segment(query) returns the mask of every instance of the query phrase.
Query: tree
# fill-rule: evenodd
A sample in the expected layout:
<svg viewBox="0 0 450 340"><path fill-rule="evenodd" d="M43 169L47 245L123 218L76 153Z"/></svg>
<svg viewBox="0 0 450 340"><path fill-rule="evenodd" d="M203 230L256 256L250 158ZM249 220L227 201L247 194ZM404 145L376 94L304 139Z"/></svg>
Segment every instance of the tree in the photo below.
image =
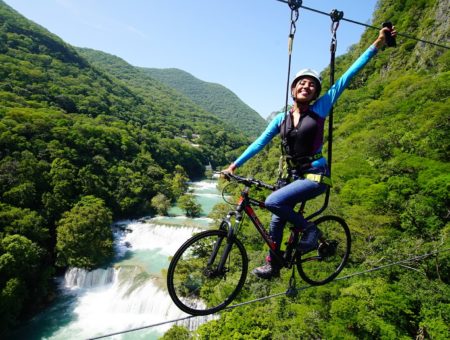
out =
<svg viewBox="0 0 450 340"><path fill-rule="evenodd" d="M14 324L22 309L25 300L36 298L33 292L46 289L40 283L44 270L42 270L41 261L45 251L35 243L23 236L17 234L13 235L9 235L0 240L0 329L5 329ZM35 302L39 301L34 299Z"/></svg>
<svg viewBox="0 0 450 340"><path fill-rule="evenodd" d="M180 197L183 193L187 191L188 187L188 178L186 173L183 168L179 165L178 164L175 168L175 172L173 178L171 182L172 184L171 186L173 194L175 198Z"/></svg>
<svg viewBox="0 0 450 340"><path fill-rule="evenodd" d="M23 282L17 278L12 278L7 282L5 286L0 292L0 330L8 329L9 326L14 325L22 307L22 305L26 295L26 290L25 286Z"/></svg>
<svg viewBox="0 0 450 340"><path fill-rule="evenodd" d="M160 215L167 215L169 209L171 205L170 200L164 194L160 193L159 193L151 199L151 206L156 209L157 213Z"/></svg>
<svg viewBox="0 0 450 340"><path fill-rule="evenodd" d="M34 242L41 245L45 245L50 236L48 228L46 226L45 220L35 211L19 208L6 204L0 203L0 230L2 230L4 236L18 234L25 237Z"/></svg>
<svg viewBox="0 0 450 340"><path fill-rule="evenodd" d="M56 246L57 256L57 265L62 266L71 266L91 269L104 263L113 255L113 247L112 232L110 226L112 222L112 215L109 209L105 205L104 201L93 196L85 196L69 211L64 213L62 218L57 224L57 242Z"/></svg>
<svg viewBox="0 0 450 340"><path fill-rule="evenodd" d="M0 242L0 273L2 278L0 281L0 285L2 284L4 279L14 276L28 278L32 278L34 273L38 271L41 258L45 252L44 252L42 248L27 238L16 233L15 235L9 235L3 238Z"/></svg>
<svg viewBox="0 0 450 340"><path fill-rule="evenodd" d="M191 194L186 194L182 196L181 196L179 200L178 201L178 206L182 209L186 211L186 216L191 217L196 217L200 216L201 210L201 205L196 202L195 197Z"/></svg>

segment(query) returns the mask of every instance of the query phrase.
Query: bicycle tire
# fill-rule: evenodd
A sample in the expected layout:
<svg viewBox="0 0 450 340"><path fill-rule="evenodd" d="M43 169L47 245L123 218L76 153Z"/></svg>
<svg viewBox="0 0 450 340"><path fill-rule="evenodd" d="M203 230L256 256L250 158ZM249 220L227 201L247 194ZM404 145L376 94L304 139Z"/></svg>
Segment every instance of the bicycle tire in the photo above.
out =
<svg viewBox="0 0 450 340"><path fill-rule="evenodd" d="M297 267L299 274L304 281L312 285L323 285L333 280L343 269L349 257L351 249L351 235L347 224L342 218L330 215L328 216L323 216L313 221L321 231L323 235L319 241L317 250L306 254L297 253Z"/></svg>
<svg viewBox="0 0 450 340"><path fill-rule="evenodd" d="M167 275L167 286L169 294L176 306L186 313L193 315L206 315L214 313L224 308L231 303L243 287L246 279L248 267L248 256L242 243L234 237L231 241L231 247L228 254L224 255L226 245L228 240L226 230L208 230L197 234L188 240L177 250L170 263ZM222 256L226 256L226 263L221 273L213 272ZM218 246L212 265L207 265L213 251Z"/></svg>

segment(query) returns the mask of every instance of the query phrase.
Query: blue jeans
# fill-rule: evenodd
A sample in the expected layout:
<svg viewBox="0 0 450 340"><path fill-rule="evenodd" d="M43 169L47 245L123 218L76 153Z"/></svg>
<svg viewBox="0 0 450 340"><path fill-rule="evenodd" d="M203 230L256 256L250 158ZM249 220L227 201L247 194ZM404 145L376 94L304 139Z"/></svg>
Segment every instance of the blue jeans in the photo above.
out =
<svg viewBox="0 0 450 340"><path fill-rule="evenodd" d="M273 241L276 242L277 249L279 249L282 241L283 231L287 221L303 230L307 226L307 221L302 214L294 210L296 204L309 200L323 193L327 190L327 185L316 182L306 179L295 179L293 182L273 192L266 198L265 205L268 210L272 213L272 219L270 225L269 233ZM308 171L312 173L326 174L327 173L326 169L313 169L316 171Z"/></svg>

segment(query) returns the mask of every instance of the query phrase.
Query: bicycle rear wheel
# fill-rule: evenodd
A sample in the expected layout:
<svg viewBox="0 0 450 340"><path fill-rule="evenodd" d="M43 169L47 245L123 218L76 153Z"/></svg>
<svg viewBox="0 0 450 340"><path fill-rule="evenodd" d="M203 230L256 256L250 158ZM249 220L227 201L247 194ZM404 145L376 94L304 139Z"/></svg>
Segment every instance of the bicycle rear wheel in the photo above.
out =
<svg viewBox="0 0 450 340"><path fill-rule="evenodd" d="M173 301L182 311L194 315L206 315L214 313L226 307L237 295L244 285L248 268L248 258L244 247L240 241L234 237L231 241L227 237L227 232L222 230L210 230L199 233L185 242L178 250L172 259L168 269L167 280L168 291ZM223 263L222 269L218 263Z"/></svg>
<svg viewBox="0 0 450 340"><path fill-rule="evenodd" d="M349 229L346 223L342 218L335 216L323 216L313 221L322 232L323 235L319 241L318 247L316 251L305 254L297 253L297 268L302 279L306 282L312 285L320 285L325 284L331 281L341 272L345 265L350 254L351 242L351 237Z"/></svg>

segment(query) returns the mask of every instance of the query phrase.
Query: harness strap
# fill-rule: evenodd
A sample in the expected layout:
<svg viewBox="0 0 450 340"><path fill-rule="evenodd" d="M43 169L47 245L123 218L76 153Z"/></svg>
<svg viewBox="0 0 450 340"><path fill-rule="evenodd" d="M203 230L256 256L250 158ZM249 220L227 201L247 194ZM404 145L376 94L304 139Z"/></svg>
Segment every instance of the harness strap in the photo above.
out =
<svg viewBox="0 0 450 340"><path fill-rule="evenodd" d="M311 167L312 162L319 159L323 157L323 154L320 152L312 156L308 156L302 157L297 159L287 155L283 155L279 157L278 178L288 179L291 175L291 171L296 170L299 174L304 172Z"/></svg>
<svg viewBox="0 0 450 340"><path fill-rule="evenodd" d="M309 173L304 175L304 178L315 182L325 184L329 186L330 187L332 187L332 181L330 177L320 174L315 174Z"/></svg>

